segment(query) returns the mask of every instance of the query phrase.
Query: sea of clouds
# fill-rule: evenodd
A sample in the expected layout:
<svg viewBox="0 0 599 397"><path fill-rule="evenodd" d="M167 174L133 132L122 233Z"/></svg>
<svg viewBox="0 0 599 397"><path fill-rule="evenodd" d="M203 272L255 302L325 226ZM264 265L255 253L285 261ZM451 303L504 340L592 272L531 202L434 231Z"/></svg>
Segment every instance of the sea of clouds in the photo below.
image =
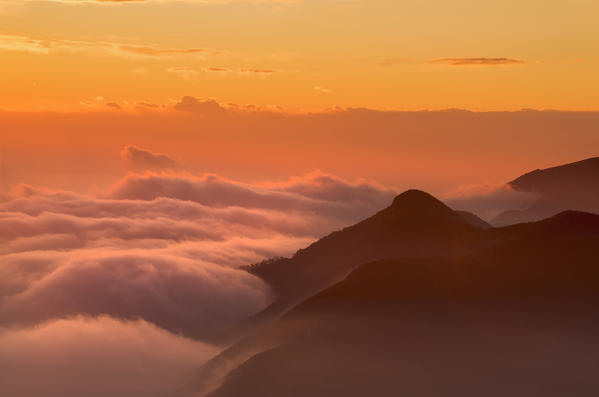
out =
<svg viewBox="0 0 599 397"><path fill-rule="evenodd" d="M275 256L287 256L334 230L353 224L390 205L397 191L365 180L350 181L317 171L279 183L243 183L215 175L195 175L169 156L128 145L120 153L127 172L106 191L90 194L20 185L0 197L0 395L14 397L49 396L180 396L198 368L225 347L218 337L242 320L266 308L272 301L271 291L264 281L238 268ZM528 197L503 185L466 186L448 193L446 201L455 208L473 210L486 218L503 209L526 204Z"/></svg>
<svg viewBox="0 0 599 397"><path fill-rule="evenodd" d="M263 281L238 268L273 256L287 256L331 231L356 222L387 206L394 199L395 191L364 181L347 181L318 171L281 183L248 184L226 179L217 175L193 175L170 157L128 145L121 154L130 171L110 189L93 195L21 185L0 198L0 395L21 396L153 396L178 395L180 387L192 378L194 371L223 348L215 342L219 335L243 319L262 310L271 303L271 291Z"/></svg>

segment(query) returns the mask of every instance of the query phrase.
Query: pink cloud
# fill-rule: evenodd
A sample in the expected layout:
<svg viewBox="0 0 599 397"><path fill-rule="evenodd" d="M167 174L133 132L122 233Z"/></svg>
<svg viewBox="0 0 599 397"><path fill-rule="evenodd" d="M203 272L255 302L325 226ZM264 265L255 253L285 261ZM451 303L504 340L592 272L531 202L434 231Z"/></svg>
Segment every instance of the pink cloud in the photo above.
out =
<svg viewBox="0 0 599 397"><path fill-rule="evenodd" d="M206 175L199 177L180 175L168 175L138 174L130 175L119 182L110 193L109 198L121 200L153 200L164 197L196 202L206 206L220 208L233 206L237 207L313 213L332 218L345 218L349 222L362 218L388 205L396 194L394 190L363 181L349 182L331 175L315 172L300 178L295 178L288 182L276 184L260 184L250 185L228 180L217 175Z"/></svg>
<svg viewBox="0 0 599 397"><path fill-rule="evenodd" d="M133 170L140 171L150 170L151 171L179 171L185 169L182 165L168 156L160 153L155 153L146 149L139 148L133 145L127 145L121 151L121 158L124 163Z"/></svg>
<svg viewBox="0 0 599 397"><path fill-rule="evenodd" d="M213 100L201 100L194 97L189 96L185 96L180 101L175 104L174 108L177 110L194 113L201 114L209 115L222 114L227 110L217 102Z"/></svg>
<svg viewBox="0 0 599 397"><path fill-rule="evenodd" d="M262 309L270 302L269 289L261 280L237 269L216 265L200 264L193 260L149 251L132 250L121 252L85 252L70 255L68 259L43 277L34 281L23 291L5 298L0 306L0 312L5 324L33 324L55 318L62 318L84 314L96 316L106 314L115 317L132 319L141 318L172 331L192 336L205 338L213 336L215 332Z"/></svg>
<svg viewBox="0 0 599 397"><path fill-rule="evenodd" d="M393 190L365 181L349 181L317 171L285 182L247 184L212 175L196 176L169 171L165 173L128 174L108 192L99 196L19 185L0 202L0 309L1 325L23 326L79 315L97 316L106 315L126 319L141 318L165 329L203 339L210 338L219 330L264 308L270 301L270 290L261 280L237 268L275 256L287 256L328 232L355 222L388 205L395 194ZM124 159L145 168L170 169L179 164L167 156L128 145L122 152Z"/></svg>
<svg viewBox="0 0 599 397"><path fill-rule="evenodd" d="M220 350L215 347L170 333L144 321L120 321L109 317L89 318L79 316L45 323L34 328L14 329L0 329L0 389L3 395L14 397L55 396L68 397L101 397L106 396L159 397L181 393L181 387L192 378L195 370Z"/></svg>

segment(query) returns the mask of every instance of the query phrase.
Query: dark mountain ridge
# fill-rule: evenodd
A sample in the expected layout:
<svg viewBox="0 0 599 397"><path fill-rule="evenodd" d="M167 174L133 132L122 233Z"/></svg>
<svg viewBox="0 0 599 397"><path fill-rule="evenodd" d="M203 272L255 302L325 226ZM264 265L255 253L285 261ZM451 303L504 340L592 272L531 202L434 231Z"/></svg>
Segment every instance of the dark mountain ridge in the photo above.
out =
<svg viewBox="0 0 599 397"><path fill-rule="evenodd" d="M434 257L387 259L362 265L352 272L341 282L308 299L287 314L293 316L314 305L321 305L326 301L372 301L403 302L421 299L441 301L445 304L460 302L493 301L516 302L520 305L533 298L542 306L553 301L567 299L569 304L578 299L580 304L596 304L599 300L599 215L573 211L566 211L553 217L533 224L516 238L460 258Z"/></svg>
<svg viewBox="0 0 599 397"><path fill-rule="evenodd" d="M446 285L452 291L472 291L472 286L458 284L458 275L476 275L475 269L486 266L482 262L495 258L495 262L489 260L489 266L501 267L502 259L520 264L524 259L533 261L547 244L556 249L564 242L572 240L577 233L583 233L583 242L597 244L595 217L569 211L543 222L521 224L500 228L483 228L474 226L461 214L452 210L433 197L423 192L412 190L399 195L388 208L357 224L336 232L301 250L293 258L271 260L247 269L272 284L278 298L269 308L250 319L243 326L244 338L203 367L199 374L195 388L206 390L213 388L215 379L259 352L288 345L305 326L298 326L296 314L310 306L309 302L317 300L348 283L366 267L360 267L340 284L326 288L341 280L361 264L393 258L390 273L380 272L381 277L364 295L332 302L333 312L343 312L342 307L356 308L381 293L387 303L395 301L383 292L396 290L399 285L412 286L402 291L420 291L428 301L439 301L426 286L425 280L440 286ZM279 320L274 319L313 294L317 294ZM482 291L502 291L491 284L480 283ZM382 306L367 303L368 312L376 313ZM498 287L515 281L498 277ZM586 218L591 229L590 238L584 228ZM361 329L362 324L351 322L350 327ZM561 255L554 255L549 258L569 259ZM488 283L491 273L484 273L488 279L481 280ZM543 272L537 267L533 274ZM377 322L384 322L385 318L378 318ZM302 324L306 316L300 316Z"/></svg>
<svg viewBox="0 0 599 397"><path fill-rule="evenodd" d="M341 279L356 266L364 262L396 256L424 256L433 254L444 256L460 256L477 249L488 243L481 232L481 228L475 226L462 215L454 211L432 196L424 192L416 190L409 190L397 196L392 205L360 223L332 233L304 249L299 250L293 257L264 262L246 268L249 272L262 278L271 285L279 301L292 301L306 297Z"/></svg>
<svg viewBox="0 0 599 397"><path fill-rule="evenodd" d="M196 389L211 389L214 380L257 352L275 346L279 343L279 336L261 331L264 327L298 303L344 278L355 268L361 264L391 257L422 256L432 255L458 257L496 243L502 237L481 220L472 214L454 211L429 194L418 190L408 190L395 198L390 206L361 222L330 234L298 252L292 258L276 258L246 267L247 271L265 280L274 291L275 300L268 308L242 322L225 334L222 343L233 344L222 353L202 367L197 379Z"/></svg>
<svg viewBox="0 0 599 397"><path fill-rule="evenodd" d="M562 396L567 395L594 396L599 385L595 375L599 367L599 313L596 308L599 303L599 215L568 211L543 221L503 229L513 237L462 257L409 257L382 260L359 266L342 281L322 291L294 308L263 331L264 340L277 339L278 344L256 355L231 373L212 397L245 396L397 396L481 396Z"/></svg>
<svg viewBox="0 0 599 397"><path fill-rule="evenodd" d="M552 216L564 210L576 210L594 213L599 213L599 157L595 157L584 160L546 169L538 169L521 176L507 184L517 191L536 194L538 198L526 210L512 210L501 213L490 223L497 226L538 220Z"/></svg>

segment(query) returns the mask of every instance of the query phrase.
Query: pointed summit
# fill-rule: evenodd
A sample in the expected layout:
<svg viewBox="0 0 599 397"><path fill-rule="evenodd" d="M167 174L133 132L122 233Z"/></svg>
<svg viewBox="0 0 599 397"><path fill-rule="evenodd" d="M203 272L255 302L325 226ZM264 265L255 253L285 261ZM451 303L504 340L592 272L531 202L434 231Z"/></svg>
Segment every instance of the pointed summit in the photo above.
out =
<svg viewBox="0 0 599 397"><path fill-rule="evenodd" d="M411 219L418 222L424 222L428 223L432 221L437 221L441 222L446 221L464 222L461 216L437 199L428 193L416 189L412 189L404 192L397 196L393 201L390 207L387 208L388 215L397 220L408 221Z"/></svg>
<svg viewBox="0 0 599 397"><path fill-rule="evenodd" d="M599 214L599 157L589 158L589 159L545 169L538 169L523 175L507 184L516 191L529 193L536 197L528 208L519 210L505 210L490 222L496 226L500 226L524 222L536 221L550 217L566 210L573 210Z"/></svg>
<svg viewBox="0 0 599 397"><path fill-rule="evenodd" d="M291 302L305 297L338 281L356 266L366 262L390 257L447 256L459 256L469 252L484 242L479 227L473 226L460 215L429 194L418 190L409 190L395 197L391 205L367 219L326 236L304 249L299 250L293 257L259 264L248 268L251 273L260 277L271 285L280 302Z"/></svg>
<svg viewBox="0 0 599 397"><path fill-rule="evenodd" d="M452 212L452 210L440 201L428 193L414 189L410 189L396 196L392 203L391 208L403 211L429 211L433 210L440 211L448 211Z"/></svg>
<svg viewBox="0 0 599 397"><path fill-rule="evenodd" d="M431 195L423 191L415 189L410 189L400 194L393 200L392 207L398 207L429 204L432 205L435 203L440 203L440 201L435 198Z"/></svg>

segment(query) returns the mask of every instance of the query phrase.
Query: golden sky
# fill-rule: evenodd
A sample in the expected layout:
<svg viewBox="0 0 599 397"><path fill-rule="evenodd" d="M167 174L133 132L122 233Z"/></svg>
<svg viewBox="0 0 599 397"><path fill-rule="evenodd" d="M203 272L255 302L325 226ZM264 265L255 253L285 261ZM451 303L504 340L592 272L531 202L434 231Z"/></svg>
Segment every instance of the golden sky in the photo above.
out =
<svg viewBox="0 0 599 397"><path fill-rule="evenodd" d="M96 105L126 108L136 103L169 104L187 95L243 105L278 106L292 112L337 107L360 107L405 110L459 108L473 110L511 110L524 108L574 110L599 110L599 3L595 0L497 0L432 0L412 1L390 0L227 0L161 0L117 1L71 0L50 1L0 0L0 109L81 111Z"/></svg>
<svg viewBox="0 0 599 397"><path fill-rule="evenodd" d="M19 183L84 191L106 188L123 173L118 153L129 144L179 159L194 175L210 172L249 182L281 180L319 170L352 180L363 177L398 189L419 187L440 195L457 186L481 183L504 183L527 171L596 156L599 143L599 6L596 0L412 1L384 0L148 0L122 1L68 0L0 0L0 193Z"/></svg>
<svg viewBox="0 0 599 397"><path fill-rule="evenodd" d="M131 112L113 110L105 105L105 111L61 113L51 112L0 112L4 134L0 134L0 194L21 183L37 186L86 192L90 190L105 191L124 173L119 155L123 148L132 145L157 153L162 153L184 165L184 170L195 175L210 173L245 182L282 181L317 170L351 180L363 178L400 190L419 188L439 196L459 186L485 183L502 184L534 169L545 168L597 156L599 145L599 112L518 111L512 112L473 112L456 110L411 112L386 112L358 109L306 114L295 114L227 109L216 104L187 97L171 107L158 110L140 106Z"/></svg>

